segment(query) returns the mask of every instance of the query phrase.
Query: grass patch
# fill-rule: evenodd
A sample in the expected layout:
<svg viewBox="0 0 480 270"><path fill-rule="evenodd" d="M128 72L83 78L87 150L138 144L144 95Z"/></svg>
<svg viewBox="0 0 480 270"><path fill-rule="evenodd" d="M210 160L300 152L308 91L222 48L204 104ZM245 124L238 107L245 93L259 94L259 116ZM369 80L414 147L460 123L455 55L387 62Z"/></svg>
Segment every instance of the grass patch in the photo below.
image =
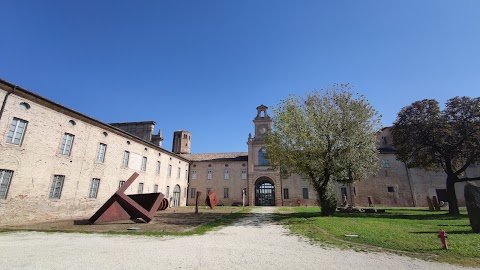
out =
<svg viewBox="0 0 480 270"><path fill-rule="evenodd" d="M337 213L332 217L321 217L317 207L293 207L288 209L291 213L281 213L276 215L276 219L281 221L288 225L293 232L321 242L341 247L348 247L356 249L375 250L376 247L425 259L469 266L480 266L480 235L472 232L465 210L460 216L449 216L446 211L432 212L424 209L414 208L388 208L385 213L374 213L370 214L360 213ZM443 251L437 237L439 228L445 230L448 234L448 251ZM344 236L348 234L358 234L358 238L349 238Z"/></svg>

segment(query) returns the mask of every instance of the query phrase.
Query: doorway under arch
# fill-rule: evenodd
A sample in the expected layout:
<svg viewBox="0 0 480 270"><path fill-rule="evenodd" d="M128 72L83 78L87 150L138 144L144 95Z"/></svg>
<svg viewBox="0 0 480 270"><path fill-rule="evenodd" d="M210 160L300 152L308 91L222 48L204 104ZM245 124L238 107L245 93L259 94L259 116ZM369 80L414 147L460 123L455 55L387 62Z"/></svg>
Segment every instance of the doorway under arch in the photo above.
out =
<svg viewBox="0 0 480 270"><path fill-rule="evenodd" d="M261 177L256 181L255 186L255 206L275 206L275 187L273 182L270 178L266 177Z"/></svg>
<svg viewBox="0 0 480 270"><path fill-rule="evenodd" d="M172 207L176 207L180 206L180 196L181 190L179 185L176 185L174 188L173 194L173 198Z"/></svg>

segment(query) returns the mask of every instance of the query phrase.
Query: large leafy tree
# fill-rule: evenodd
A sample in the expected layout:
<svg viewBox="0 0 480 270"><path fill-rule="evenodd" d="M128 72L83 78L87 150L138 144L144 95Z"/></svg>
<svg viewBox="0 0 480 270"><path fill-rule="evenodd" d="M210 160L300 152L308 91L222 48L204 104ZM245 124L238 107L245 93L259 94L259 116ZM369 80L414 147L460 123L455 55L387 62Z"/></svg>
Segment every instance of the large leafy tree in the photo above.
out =
<svg viewBox="0 0 480 270"><path fill-rule="evenodd" d="M458 205L455 190L455 183L473 180L480 180L480 177L469 178L462 176L468 167L480 160L480 98L456 97L447 101L444 111L440 110L438 102L431 99L427 99L415 102L400 111L392 129L393 142L398 151L396 158L406 163L408 167L414 167L428 170L435 169L444 171L447 175L446 186L449 205L449 214L455 215L459 214Z"/></svg>
<svg viewBox="0 0 480 270"><path fill-rule="evenodd" d="M309 180L316 192L322 215L333 215L337 203L331 186L333 180L347 183L364 178L368 174L375 170L378 166L377 144L375 135L379 128L379 115L363 96L351 94L351 87L347 84L336 84L320 91L315 91L303 97L292 96L280 102L278 106L273 109L273 128L268 134L266 147L270 164L281 167L282 171L288 171L288 173L297 173Z"/></svg>

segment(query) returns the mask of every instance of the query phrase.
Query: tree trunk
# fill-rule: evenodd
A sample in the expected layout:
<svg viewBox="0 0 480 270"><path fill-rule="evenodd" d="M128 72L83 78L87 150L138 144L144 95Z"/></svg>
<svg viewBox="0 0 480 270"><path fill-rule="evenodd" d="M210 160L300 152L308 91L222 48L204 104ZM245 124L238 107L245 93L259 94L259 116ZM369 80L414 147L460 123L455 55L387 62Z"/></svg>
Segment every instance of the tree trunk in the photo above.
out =
<svg viewBox="0 0 480 270"><path fill-rule="evenodd" d="M321 215L324 216L333 216L336 210L336 200L335 196L331 191L329 187L329 182L323 179L322 183L315 182L313 186L317 194L317 203L319 204L321 211Z"/></svg>
<svg viewBox="0 0 480 270"><path fill-rule="evenodd" d="M313 186L316 192L317 198L317 203L321 210L322 206L321 208L323 202L322 201L322 197L324 196L320 196L324 193L324 188L323 190L322 185L318 184L314 184Z"/></svg>
<svg viewBox="0 0 480 270"><path fill-rule="evenodd" d="M458 179L455 175L452 174L447 176L447 196L449 207L449 215L459 215L459 210L455 189L455 184Z"/></svg>

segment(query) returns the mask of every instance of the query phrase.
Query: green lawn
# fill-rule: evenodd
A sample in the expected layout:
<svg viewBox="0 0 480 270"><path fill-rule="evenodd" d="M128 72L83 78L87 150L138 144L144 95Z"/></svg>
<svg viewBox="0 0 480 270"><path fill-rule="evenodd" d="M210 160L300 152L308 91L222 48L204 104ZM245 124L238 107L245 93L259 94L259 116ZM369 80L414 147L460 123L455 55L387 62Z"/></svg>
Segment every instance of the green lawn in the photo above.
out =
<svg viewBox="0 0 480 270"><path fill-rule="evenodd" d="M471 266L480 266L480 235L472 232L466 212L462 212L462 215L453 217L446 214L446 211L432 212L424 209L414 208L388 208L385 213L366 214L362 213L338 213L332 217L320 217L318 207L292 207L289 214L284 213L278 214L277 218L288 224L293 232L325 243L343 247L352 247L358 249L371 249L371 246L387 249L421 258ZM448 251L442 250L437 234L439 229L445 230L448 234ZM346 234L355 234L360 236L355 238L345 237Z"/></svg>

